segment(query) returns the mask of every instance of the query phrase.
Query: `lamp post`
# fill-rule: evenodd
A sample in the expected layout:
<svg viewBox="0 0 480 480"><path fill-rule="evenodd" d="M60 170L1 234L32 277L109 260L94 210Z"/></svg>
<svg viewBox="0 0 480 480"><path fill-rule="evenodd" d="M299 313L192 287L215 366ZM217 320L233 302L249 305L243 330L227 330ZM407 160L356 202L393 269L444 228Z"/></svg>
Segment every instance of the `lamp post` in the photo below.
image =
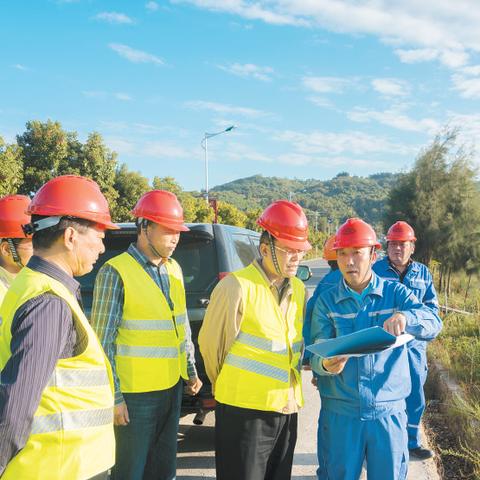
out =
<svg viewBox="0 0 480 480"><path fill-rule="evenodd" d="M208 172L208 139L231 131L236 127L232 125L223 130L218 132L212 133L205 132L204 136L202 140L201 145L204 150L205 154L205 198L208 205L209 200L209 196L208 191L209 193Z"/></svg>

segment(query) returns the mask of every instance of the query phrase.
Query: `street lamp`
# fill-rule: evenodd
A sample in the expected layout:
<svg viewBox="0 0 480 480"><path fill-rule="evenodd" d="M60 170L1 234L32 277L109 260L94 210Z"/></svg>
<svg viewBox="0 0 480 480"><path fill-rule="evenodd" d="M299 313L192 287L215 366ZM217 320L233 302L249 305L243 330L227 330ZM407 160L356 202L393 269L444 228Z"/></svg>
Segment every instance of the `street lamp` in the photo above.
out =
<svg viewBox="0 0 480 480"><path fill-rule="evenodd" d="M208 139L218 135L232 131L236 127L233 125L219 132L211 133L205 132L204 136L202 140L201 145L204 150L205 154L205 198L208 205L209 198L208 191L209 193L208 172L208 142L207 144Z"/></svg>

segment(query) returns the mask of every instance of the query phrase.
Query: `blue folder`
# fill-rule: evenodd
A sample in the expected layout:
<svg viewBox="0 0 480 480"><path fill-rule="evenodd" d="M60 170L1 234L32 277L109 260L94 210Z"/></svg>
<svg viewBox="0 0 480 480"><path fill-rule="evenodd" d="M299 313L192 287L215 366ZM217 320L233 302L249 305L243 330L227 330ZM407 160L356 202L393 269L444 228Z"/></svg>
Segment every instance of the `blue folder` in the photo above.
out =
<svg viewBox="0 0 480 480"><path fill-rule="evenodd" d="M321 341L312 345L306 347L307 350L324 358L340 355L362 355L381 352L396 343L398 337L391 334L379 326L375 326L342 336Z"/></svg>

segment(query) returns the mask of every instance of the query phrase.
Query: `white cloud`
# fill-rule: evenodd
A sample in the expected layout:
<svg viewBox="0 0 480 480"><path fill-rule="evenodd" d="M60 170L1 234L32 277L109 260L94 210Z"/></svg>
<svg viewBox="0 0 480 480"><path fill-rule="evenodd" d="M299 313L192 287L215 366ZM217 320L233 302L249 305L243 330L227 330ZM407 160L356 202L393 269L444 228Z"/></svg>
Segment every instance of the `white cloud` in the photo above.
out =
<svg viewBox="0 0 480 480"><path fill-rule="evenodd" d="M415 132L426 132L430 134L435 134L439 129L441 125L434 119L428 118L417 120L407 116L399 108L394 108L384 111L369 110L361 108L355 108L354 110L347 113L347 117L352 121L360 123L367 123L373 121L399 130Z"/></svg>
<svg viewBox="0 0 480 480"><path fill-rule="evenodd" d="M274 159L271 157L256 151L247 145L235 142L229 141L225 146L225 150L221 154L221 158L229 161L240 162L248 160L256 162L269 163L273 163Z"/></svg>
<svg viewBox="0 0 480 480"><path fill-rule="evenodd" d="M152 63L158 65L164 65L164 61L157 56L143 51L134 49L126 45L122 44L111 43L107 46L111 49L117 53L121 56L134 63Z"/></svg>
<svg viewBox="0 0 480 480"><path fill-rule="evenodd" d="M151 142L147 142L140 150L143 155L156 158L186 158L190 156L191 152L180 146L170 143L163 142L159 141L153 141Z"/></svg>
<svg viewBox="0 0 480 480"><path fill-rule="evenodd" d="M100 91L82 91L82 94L87 98L106 98L107 95L106 92Z"/></svg>
<svg viewBox="0 0 480 480"><path fill-rule="evenodd" d="M461 50L447 50L441 51L439 57L440 61L446 66L453 69L464 66L469 60L469 55L465 51Z"/></svg>
<svg viewBox="0 0 480 480"><path fill-rule="evenodd" d="M449 112L448 117L449 125L452 127L459 127L459 139L461 143L465 143L467 146L471 145L475 146L475 141L480 138L480 113L472 114L461 114L454 112ZM477 143L476 147L480 147L480 144ZM477 161L480 160L477 155Z"/></svg>
<svg viewBox="0 0 480 480"><path fill-rule="evenodd" d="M334 77L319 77L307 76L302 78L302 82L304 87L316 93L340 93L352 82L349 80L344 78Z"/></svg>
<svg viewBox="0 0 480 480"><path fill-rule="evenodd" d="M29 70L29 68L21 64L17 64L13 65L13 68L18 69L16 70L27 71Z"/></svg>
<svg viewBox="0 0 480 480"><path fill-rule="evenodd" d="M396 49L395 52L402 62L409 64L418 63L428 61L438 60L447 67L454 69L461 67L467 63L469 59L468 53L462 49L445 49L441 50L432 48L423 48L419 49Z"/></svg>
<svg viewBox="0 0 480 480"><path fill-rule="evenodd" d="M114 97L119 100L124 101L128 101L132 100L131 96L125 93L121 92L116 92L115 94L114 92Z"/></svg>
<svg viewBox="0 0 480 480"><path fill-rule="evenodd" d="M309 132L284 131L276 136L277 140L289 143L293 146L297 153L309 155L318 154L324 154L330 156L344 155L346 153L357 155L361 155L377 153L390 153L393 151L399 154L405 154L412 153L412 148L401 144L394 143L381 136L375 135L370 135L362 132L356 131L338 133L317 131Z"/></svg>
<svg viewBox="0 0 480 480"><path fill-rule="evenodd" d="M228 104L224 104L213 102L198 100L194 101L190 101L185 103L185 107L197 110L208 110L223 114L228 114L239 115L249 117L260 117L268 115L267 113L260 110L255 109L251 108L234 106Z"/></svg>
<svg viewBox="0 0 480 480"><path fill-rule="evenodd" d="M277 25L291 25L306 26L310 23L305 19L297 17L294 12L290 13L284 12L273 4L273 9L270 1L233 0L171 0L171 3L187 3L192 4L200 8L204 8L215 11L235 14L247 19L264 21L265 23Z"/></svg>
<svg viewBox="0 0 480 480"><path fill-rule="evenodd" d="M469 75L480 75L480 65L473 65L475 66L471 66L465 67L462 69L461 70L464 74Z"/></svg>
<svg viewBox="0 0 480 480"><path fill-rule="evenodd" d="M478 0L459 0L455 2L448 0L379 0L362 1L353 0L171 0L172 3L187 3L209 10L233 14L249 19L277 25L317 26L330 31L351 34L365 34L378 36L384 42L403 49L403 58L408 61L420 61L437 59L449 67L456 68L466 63L469 50L480 53L480 10ZM413 53L418 48L421 52Z"/></svg>
<svg viewBox="0 0 480 480"><path fill-rule="evenodd" d="M122 155L135 155L141 157L147 157L159 159L174 159L191 158L194 153L183 146L171 142L143 140L140 140L130 132L126 132L121 136L115 135L111 136L105 135L105 142L111 150L113 150ZM131 140L133 136L135 139Z"/></svg>
<svg viewBox="0 0 480 480"><path fill-rule="evenodd" d="M133 142L121 137L109 136L105 136L105 142L108 147L112 150L116 152L121 155L127 155L132 154L136 152L136 146Z"/></svg>
<svg viewBox="0 0 480 480"><path fill-rule="evenodd" d="M459 91L461 96L465 98L480 98L480 77L468 77L458 74L452 75L452 80L455 90Z"/></svg>
<svg viewBox="0 0 480 480"><path fill-rule="evenodd" d="M311 96L306 99L308 100L315 105L322 108L334 108L334 104L328 99L323 97L317 96Z"/></svg>
<svg viewBox="0 0 480 480"><path fill-rule="evenodd" d="M234 63L229 65L218 65L218 69L219 68L227 72L237 76L244 77L251 77L258 80L265 81L271 81L272 75L274 72L273 68L266 66L260 66L253 64L244 64Z"/></svg>
<svg viewBox="0 0 480 480"><path fill-rule="evenodd" d="M150 1L145 4L145 8L150 11L157 11L159 8L159 4L154 1Z"/></svg>
<svg viewBox="0 0 480 480"><path fill-rule="evenodd" d="M110 93L103 91L82 91L83 96L87 98L98 99L104 99L113 98L117 100L124 101L128 101L132 100L131 96L123 92Z"/></svg>
<svg viewBox="0 0 480 480"><path fill-rule="evenodd" d="M298 153L285 153L287 154L282 154L277 157L278 161L283 164L297 166L305 166L314 163L316 159L312 156Z"/></svg>
<svg viewBox="0 0 480 480"><path fill-rule="evenodd" d="M399 49L395 50L395 52L403 63L409 64L422 62L427 61L431 61L437 59L439 54L438 50L427 48L429 49Z"/></svg>
<svg viewBox="0 0 480 480"><path fill-rule="evenodd" d="M124 13L112 12L100 12L92 18L99 21L102 21L113 24L133 24L136 22L131 18Z"/></svg>
<svg viewBox="0 0 480 480"><path fill-rule="evenodd" d="M372 81L372 87L379 93L385 96L391 97L394 96L404 96L408 95L409 91L409 87L407 83L401 80L393 78L377 78Z"/></svg>

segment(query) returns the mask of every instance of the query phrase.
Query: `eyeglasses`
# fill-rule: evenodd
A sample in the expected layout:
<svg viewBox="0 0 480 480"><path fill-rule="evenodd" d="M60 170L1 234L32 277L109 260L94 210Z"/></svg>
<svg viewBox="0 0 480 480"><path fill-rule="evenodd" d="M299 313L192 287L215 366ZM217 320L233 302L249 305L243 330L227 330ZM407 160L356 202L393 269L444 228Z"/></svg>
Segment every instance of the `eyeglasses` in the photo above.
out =
<svg viewBox="0 0 480 480"><path fill-rule="evenodd" d="M303 258L303 257L306 253L306 251L300 250L285 249L280 247L276 245L274 245L275 249L276 249L282 252L287 256L289 257L298 256L299 258Z"/></svg>

